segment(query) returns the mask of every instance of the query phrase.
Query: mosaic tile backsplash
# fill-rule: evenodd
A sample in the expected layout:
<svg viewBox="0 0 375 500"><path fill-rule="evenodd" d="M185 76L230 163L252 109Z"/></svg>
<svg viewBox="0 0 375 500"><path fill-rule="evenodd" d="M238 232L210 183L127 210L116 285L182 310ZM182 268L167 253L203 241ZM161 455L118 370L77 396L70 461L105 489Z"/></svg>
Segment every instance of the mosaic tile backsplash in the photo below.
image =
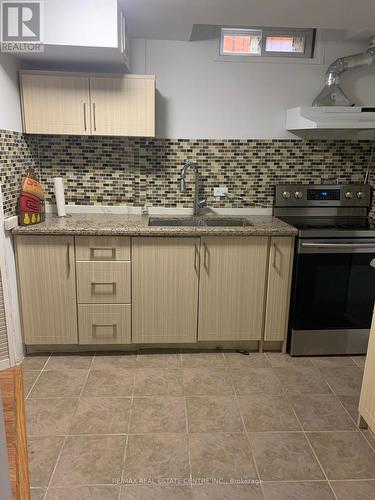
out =
<svg viewBox="0 0 375 500"><path fill-rule="evenodd" d="M54 203L53 188L53 177L60 176L64 178L67 203L79 205L123 205L142 206L191 207L193 202L194 175L189 173L187 194L180 194L178 187L178 179L181 167L187 159L197 160L202 178L202 195L207 198L208 205L214 207L272 207L275 184L287 182L319 182L323 179L337 178L339 182L362 182L370 159L372 143L365 141L238 140L185 140L106 137L29 135L0 132L0 168L1 182L5 184L5 215L13 215L22 176L29 165L35 166L45 187L47 201ZM229 198L213 198L213 187L225 185L229 188ZM369 179L375 184L375 172Z"/></svg>

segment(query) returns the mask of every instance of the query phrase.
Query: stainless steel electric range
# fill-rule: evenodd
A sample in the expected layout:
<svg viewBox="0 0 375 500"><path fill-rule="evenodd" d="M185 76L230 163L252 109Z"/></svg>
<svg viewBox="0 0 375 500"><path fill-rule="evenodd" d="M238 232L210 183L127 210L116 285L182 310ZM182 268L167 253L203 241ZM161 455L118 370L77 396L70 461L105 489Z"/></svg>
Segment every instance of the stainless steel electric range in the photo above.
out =
<svg viewBox="0 0 375 500"><path fill-rule="evenodd" d="M369 333L375 300L375 270L369 264L375 256L375 223L368 217L371 201L371 188L366 184L338 185L309 185L291 184L277 186L274 210L275 216L297 228L299 232L296 242L289 321L289 352L293 355L320 355L361 354L366 353Z"/></svg>

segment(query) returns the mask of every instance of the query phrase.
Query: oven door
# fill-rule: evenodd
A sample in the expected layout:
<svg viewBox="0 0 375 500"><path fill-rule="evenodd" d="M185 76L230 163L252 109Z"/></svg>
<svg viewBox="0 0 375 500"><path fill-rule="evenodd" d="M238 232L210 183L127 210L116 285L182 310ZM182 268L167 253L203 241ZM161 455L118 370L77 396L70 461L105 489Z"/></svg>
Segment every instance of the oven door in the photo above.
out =
<svg viewBox="0 0 375 500"><path fill-rule="evenodd" d="M297 244L290 318L291 341L290 350L293 355L353 354L366 353L368 338L375 298L375 269L370 266L370 262L375 256L375 239L300 239Z"/></svg>

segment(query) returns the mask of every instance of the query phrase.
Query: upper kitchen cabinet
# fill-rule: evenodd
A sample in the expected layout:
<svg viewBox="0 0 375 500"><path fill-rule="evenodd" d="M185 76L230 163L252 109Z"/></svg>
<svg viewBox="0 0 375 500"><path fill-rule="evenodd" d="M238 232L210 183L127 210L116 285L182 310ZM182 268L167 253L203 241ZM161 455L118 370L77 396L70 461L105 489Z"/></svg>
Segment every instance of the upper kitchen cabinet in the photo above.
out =
<svg viewBox="0 0 375 500"><path fill-rule="evenodd" d="M44 32L43 40L44 52L33 51L16 53L15 56L29 63L36 63L40 69L57 68L62 65L80 71L96 71L98 67L107 72L125 72L129 69L128 47L125 29L125 15L117 0L47 0L43 2Z"/></svg>
<svg viewBox="0 0 375 500"><path fill-rule="evenodd" d="M63 74L47 74L40 72L21 72L20 79L22 102L23 125L24 131L28 133L51 134L73 134L86 135L90 134L90 124L89 107L90 103L89 86L89 77Z"/></svg>
<svg viewBox="0 0 375 500"><path fill-rule="evenodd" d="M140 136L153 137L155 134L155 78L151 75L137 76L139 75L128 75L125 77L121 76L117 77L95 76L90 79L90 83L92 114L92 133L95 135L109 135Z"/></svg>
<svg viewBox="0 0 375 500"><path fill-rule="evenodd" d="M151 75L99 75L95 74L29 71L20 71L20 78L22 109L24 133L90 135L137 136L151 137L155 135L155 77Z"/></svg>

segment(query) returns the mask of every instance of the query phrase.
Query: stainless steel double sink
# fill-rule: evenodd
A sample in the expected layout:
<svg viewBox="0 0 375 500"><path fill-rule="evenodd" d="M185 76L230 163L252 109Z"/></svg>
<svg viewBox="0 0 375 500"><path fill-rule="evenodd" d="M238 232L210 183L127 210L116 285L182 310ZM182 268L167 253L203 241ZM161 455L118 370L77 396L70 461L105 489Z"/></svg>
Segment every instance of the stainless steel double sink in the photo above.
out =
<svg viewBox="0 0 375 500"><path fill-rule="evenodd" d="M253 225L248 219L240 217L209 217L205 218L193 217L150 217L148 224L149 226L168 227L249 227Z"/></svg>

